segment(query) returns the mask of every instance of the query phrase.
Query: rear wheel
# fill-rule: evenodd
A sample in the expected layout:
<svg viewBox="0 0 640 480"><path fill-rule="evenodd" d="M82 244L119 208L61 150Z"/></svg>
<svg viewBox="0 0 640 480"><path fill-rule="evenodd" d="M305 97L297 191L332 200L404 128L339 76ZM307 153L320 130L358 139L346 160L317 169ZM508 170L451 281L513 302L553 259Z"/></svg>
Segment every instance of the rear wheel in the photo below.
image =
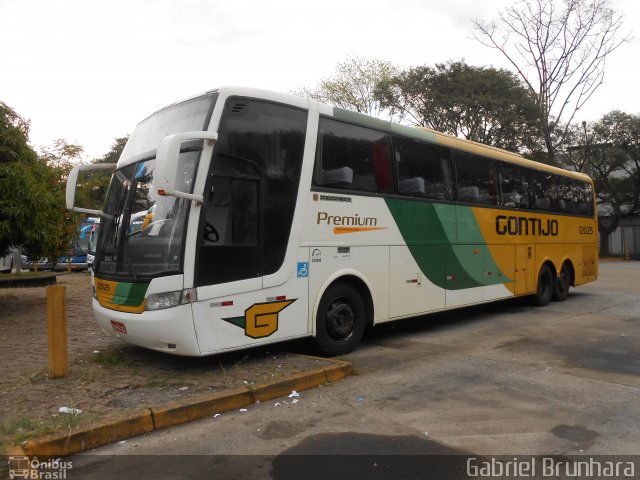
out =
<svg viewBox="0 0 640 480"><path fill-rule="evenodd" d="M324 294L320 302L316 318L316 341L319 348L325 355L334 356L350 352L357 346L362 337L366 322L366 310L364 302L358 290L350 284L342 283L337 283L330 286Z"/></svg>
<svg viewBox="0 0 640 480"><path fill-rule="evenodd" d="M552 298L554 285L553 275L548 265L543 265L539 273L538 278L537 289L535 297L535 303L539 306L544 306L548 305Z"/></svg>
<svg viewBox="0 0 640 480"><path fill-rule="evenodd" d="M568 296L571 283L571 272L570 268L567 263L564 263L561 269L560 273L554 282L553 299L557 301L564 301Z"/></svg>

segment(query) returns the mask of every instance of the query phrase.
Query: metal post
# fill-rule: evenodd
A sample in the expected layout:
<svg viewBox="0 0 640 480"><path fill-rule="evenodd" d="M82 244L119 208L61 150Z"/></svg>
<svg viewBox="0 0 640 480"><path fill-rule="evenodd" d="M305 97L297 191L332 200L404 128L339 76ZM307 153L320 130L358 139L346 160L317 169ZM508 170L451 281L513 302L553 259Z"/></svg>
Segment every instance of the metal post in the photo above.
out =
<svg viewBox="0 0 640 480"><path fill-rule="evenodd" d="M12 273L21 273L22 269L21 252L20 250L16 249L15 248L12 252L13 262L13 266Z"/></svg>
<svg viewBox="0 0 640 480"><path fill-rule="evenodd" d="M47 288L47 305L48 327L48 358L49 362L48 374L50 379L62 377L66 377L68 373L67 342L66 311L66 301L65 286L61 285L52 285Z"/></svg>

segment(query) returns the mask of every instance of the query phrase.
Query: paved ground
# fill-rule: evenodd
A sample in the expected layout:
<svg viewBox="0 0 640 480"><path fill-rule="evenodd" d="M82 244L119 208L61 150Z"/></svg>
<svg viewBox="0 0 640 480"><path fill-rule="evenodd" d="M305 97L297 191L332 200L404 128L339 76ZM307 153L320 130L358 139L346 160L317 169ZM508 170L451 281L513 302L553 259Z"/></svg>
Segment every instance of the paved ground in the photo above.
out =
<svg viewBox="0 0 640 480"><path fill-rule="evenodd" d="M48 360L47 339L46 288L14 288L0 290L0 348L2 352L3 366L6 372L0 382L46 368ZM58 276L58 284L65 285L67 294L68 347L70 356L88 353L118 343L112 338L104 335L92 320L90 275L86 272Z"/></svg>
<svg viewBox="0 0 640 480"><path fill-rule="evenodd" d="M129 345L103 333L95 321L91 309L91 292L90 275L85 272L58 276L58 284L66 286L69 374L67 378L51 380L47 378L48 353L47 338L46 287L0 289L0 348L3 373L0 377L0 447L9 447L30 438L69 430L94 423L103 418L133 413L151 406L160 406L172 402L234 387L266 382L298 372L323 366L327 362L291 355L277 346L203 358L189 358L166 355ZM59 414L60 406L83 410L81 415Z"/></svg>
<svg viewBox="0 0 640 480"><path fill-rule="evenodd" d="M600 281L574 290L567 301L540 308L533 307L521 299L455 311L392 324L376 329L356 352L347 356L359 374L333 385L302 393L295 405L287 398L254 406L246 412L236 412L162 431L96 450L85 457L73 457L85 478L152 478L169 471L188 475L215 475L219 478L297 478L327 478L329 465L335 465L335 458L316 455L350 454L333 473L334 478L344 478L351 465L360 468L351 478L361 478L378 462L371 455L429 453L486 455L589 455L604 454L633 455L640 452L640 335L640 262L601 262ZM422 478L453 478L424 468ZM193 457L155 457L151 463L143 455L205 455ZM401 457L399 462L408 468L409 459ZM309 457L293 457L289 454L313 455ZM391 472L394 464L384 463Z"/></svg>

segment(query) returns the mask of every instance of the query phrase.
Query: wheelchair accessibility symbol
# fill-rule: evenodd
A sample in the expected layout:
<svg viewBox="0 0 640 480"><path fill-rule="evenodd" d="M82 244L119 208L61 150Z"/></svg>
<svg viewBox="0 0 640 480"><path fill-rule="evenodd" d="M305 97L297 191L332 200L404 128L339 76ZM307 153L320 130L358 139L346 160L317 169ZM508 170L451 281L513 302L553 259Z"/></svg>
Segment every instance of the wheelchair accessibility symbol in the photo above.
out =
<svg viewBox="0 0 640 480"><path fill-rule="evenodd" d="M304 278L309 276L308 266L308 262L298 262L297 265L297 277L300 278Z"/></svg>

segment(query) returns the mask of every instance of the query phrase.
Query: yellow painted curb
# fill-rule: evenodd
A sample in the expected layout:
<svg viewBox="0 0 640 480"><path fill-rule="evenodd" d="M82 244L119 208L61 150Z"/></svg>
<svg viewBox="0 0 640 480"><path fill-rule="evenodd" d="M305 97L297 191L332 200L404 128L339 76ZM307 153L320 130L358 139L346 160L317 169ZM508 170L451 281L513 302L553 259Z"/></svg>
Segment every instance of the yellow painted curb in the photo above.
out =
<svg viewBox="0 0 640 480"><path fill-rule="evenodd" d="M51 436L27 441L22 447L23 454L31 456L63 456L88 450L124 439L143 434L152 432L154 427L150 410L141 414L115 419L109 419L97 425L65 435Z"/></svg>
<svg viewBox="0 0 640 480"><path fill-rule="evenodd" d="M160 408L152 407L151 410L154 420L155 430L184 423L203 418L219 413L245 407L254 403L251 391L246 387L238 387L207 395L198 400L190 399L181 402L177 402Z"/></svg>
<svg viewBox="0 0 640 480"><path fill-rule="evenodd" d="M327 359L321 359L335 364L333 365L295 374L270 383L234 388L160 407L153 407L138 415L105 420L98 424L69 434L45 437L29 440L19 447L24 455L33 456L64 456L85 451L163 428L177 425L248 406L260 401L265 401L288 395L293 391L304 391L326 383L332 383L345 378L351 373L352 368L349 362Z"/></svg>
<svg viewBox="0 0 640 480"><path fill-rule="evenodd" d="M335 361L335 364L332 366L323 368L326 376L327 382L332 383L345 378L351 374L352 370L352 366L350 363L343 361Z"/></svg>
<svg viewBox="0 0 640 480"><path fill-rule="evenodd" d="M295 374L284 379L266 384L259 384L254 386L253 393L255 401L264 401L288 395L293 391L302 391L314 388L327 382L327 378L323 369L316 369L307 372L303 372Z"/></svg>

